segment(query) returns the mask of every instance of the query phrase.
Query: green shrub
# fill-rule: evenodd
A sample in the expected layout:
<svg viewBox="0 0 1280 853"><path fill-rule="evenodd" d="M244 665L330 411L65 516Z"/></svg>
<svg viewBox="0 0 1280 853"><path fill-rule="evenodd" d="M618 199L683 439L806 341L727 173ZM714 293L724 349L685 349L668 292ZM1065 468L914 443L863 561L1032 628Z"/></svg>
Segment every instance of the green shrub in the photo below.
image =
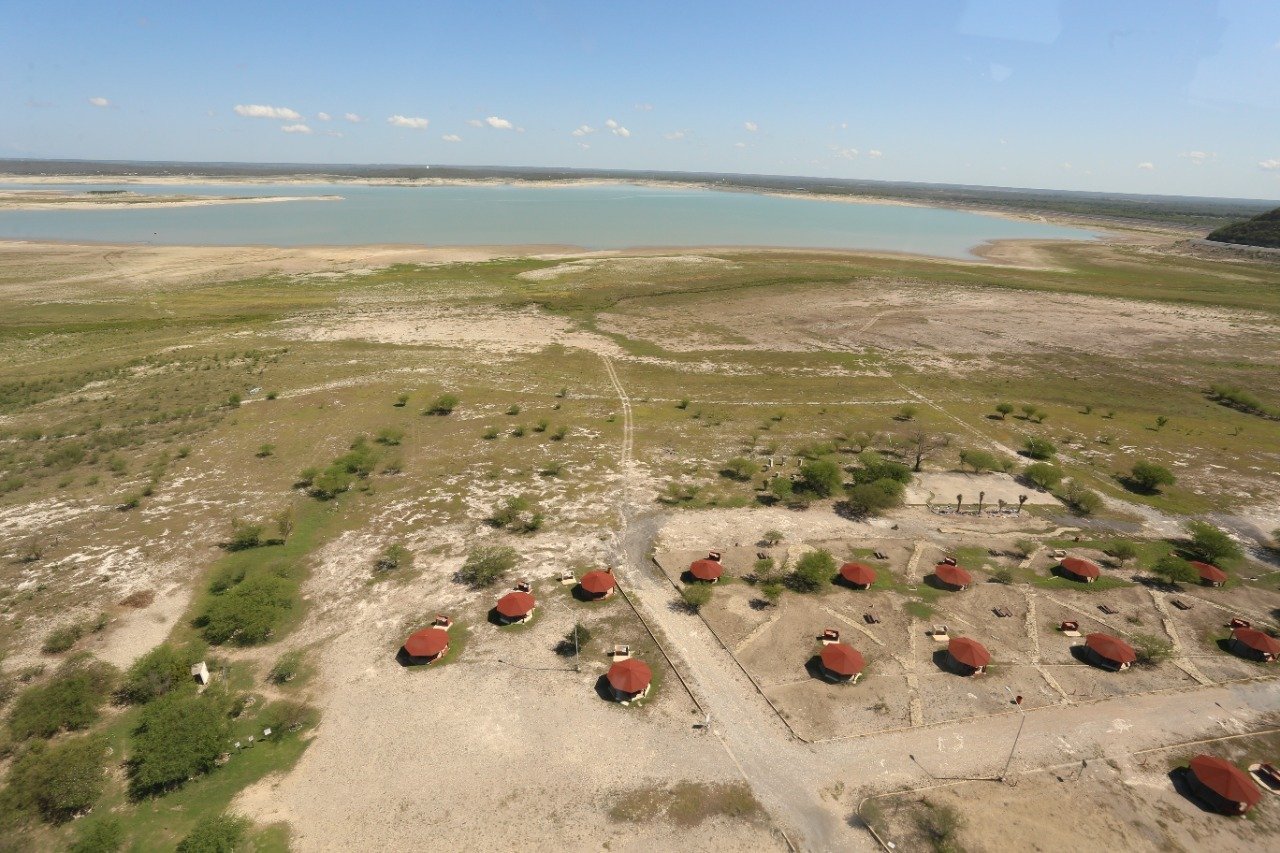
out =
<svg viewBox="0 0 1280 853"><path fill-rule="evenodd" d="M796 567L790 579L790 585L797 591L807 593L815 592L831 582L836 570L836 563L832 554L826 550L818 549L807 553L797 562Z"/></svg>
<svg viewBox="0 0 1280 853"><path fill-rule="evenodd" d="M683 587L680 594L685 607L694 612L698 611L710 601L712 596L711 584L696 582Z"/></svg>
<svg viewBox="0 0 1280 853"><path fill-rule="evenodd" d="M772 479L769 484L769 490L774 499L780 502L790 502L794 496L794 488L792 482L788 478L781 476L777 476Z"/></svg>
<svg viewBox="0 0 1280 853"><path fill-rule="evenodd" d="M1010 403L1006 402L1002 402L996 405L995 409L1002 420L1008 418L1006 417L1014 411L1014 406Z"/></svg>
<svg viewBox="0 0 1280 853"><path fill-rule="evenodd" d="M1099 494L1081 485L1074 480L1066 480L1060 490L1054 494L1076 513L1080 515L1090 515L1101 509L1103 505L1103 500Z"/></svg>
<svg viewBox="0 0 1280 853"><path fill-rule="evenodd" d="M1161 486L1175 483L1176 479L1172 472L1163 466L1148 461L1142 460L1132 466L1130 477L1131 482L1141 491L1151 493L1158 492Z"/></svg>
<svg viewBox="0 0 1280 853"><path fill-rule="evenodd" d="M129 770L131 792L136 796L157 793L180 786L189 779L215 769L217 757L228 747L229 722L225 702L214 691L203 694L180 692L163 696L143 707L138 724L131 735Z"/></svg>
<svg viewBox="0 0 1280 853"><path fill-rule="evenodd" d="M783 584L777 581L770 581L760 585L760 590L766 601L772 605L776 605L780 599L784 591Z"/></svg>
<svg viewBox="0 0 1280 853"><path fill-rule="evenodd" d="M587 626L581 623L575 623L574 627L565 634L553 649L559 655L565 657L573 657L578 655L581 649L587 645L594 636Z"/></svg>
<svg viewBox="0 0 1280 853"><path fill-rule="evenodd" d="M330 466L325 469L314 477L310 484L309 494L320 500L330 500L342 493L349 490L355 479L352 474L341 468Z"/></svg>
<svg viewBox="0 0 1280 853"><path fill-rule="evenodd" d="M97 816L80 821L77 837L69 847L69 853L116 853L124 846L125 836L123 824L117 816L108 814L104 816Z"/></svg>
<svg viewBox="0 0 1280 853"><path fill-rule="evenodd" d="M102 737L87 735L64 740L48 747L44 742L36 742L14 762L8 778L8 793L17 799L19 806L33 809L49 822L62 823L93 806L101 794L106 781L104 763L106 755L106 741Z"/></svg>
<svg viewBox="0 0 1280 853"><path fill-rule="evenodd" d="M1244 555L1240 546L1221 530L1205 522L1191 521L1186 525L1191 534L1188 550L1194 557L1203 561L1216 564L1221 562L1239 559Z"/></svg>
<svg viewBox="0 0 1280 853"><path fill-rule="evenodd" d="M855 483L864 484L886 479L895 481L906 485L912 481L913 473L908 465L903 463L886 459L878 453L871 451L865 451L859 455L859 467L853 471L853 479Z"/></svg>
<svg viewBox="0 0 1280 853"><path fill-rule="evenodd" d="M1141 666L1154 666L1171 657L1173 653L1173 646L1168 640L1149 634L1135 634L1131 638L1136 657L1137 664Z"/></svg>
<svg viewBox="0 0 1280 853"><path fill-rule="evenodd" d="M1037 462L1029 465L1022 471L1021 476L1028 482L1046 491L1056 488L1062 481L1064 474L1060 468L1045 462Z"/></svg>
<svg viewBox="0 0 1280 853"><path fill-rule="evenodd" d="M243 817L226 814L202 819L176 847L176 853L233 853L240 849L251 823Z"/></svg>
<svg viewBox="0 0 1280 853"><path fill-rule="evenodd" d="M132 704L142 704L150 702L179 688L193 683L189 668L203 657L203 650L195 646L179 648L167 643L162 643L134 662L125 673L116 692L117 700Z"/></svg>
<svg viewBox="0 0 1280 853"><path fill-rule="evenodd" d="M472 549L458 573L458 580L475 588L488 587L506 575L516 564L519 555L514 549L506 546L480 546Z"/></svg>
<svg viewBox="0 0 1280 853"><path fill-rule="evenodd" d="M396 399L393 403L393 407L402 408L406 406L409 399L409 394L401 393L403 394L398 395Z"/></svg>
<svg viewBox="0 0 1280 853"><path fill-rule="evenodd" d="M275 628L293 606L293 587L286 579L270 574L260 574L248 577L225 592L213 598L195 623L209 643L219 645L230 642L243 646L254 645L267 641Z"/></svg>
<svg viewBox="0 0 1280 853"><path fill-rule="evenodd" d="M1026 455L1037 460L1047 460L1052 458L1056 453L1056 446L1046 439L1032 436L1025 439L1023 445L1023 449Z"/></svg>
<svg viewBox="0 0 1280 853"><path fill-rule="evenodd" d="M299 650L293 650L282 655L276 662L268 674L268 681L277 685L281 685L293 680L300 673L303 663L303 652Z"/></svg>
<svg viewBox="0 0 1280 853"><path fill-rule="evenodd" d="M976 473L993 470L1001 470L1003 466L1003 461L990 452L982 450L962 450L959 455L961 463L968 466Z"/></svg>
<svg viewBox="0 0 1280 853"><path fill-rule="evenodd" d="M46 654L57 654L67 651L83 637L83 628L79 623L58 628L49 633L42 644L41 651Z"/></svg>
<svg viewBox="0 0 1280 853"><path fill-rule="evenodd" d="M532 533L541 528L545 516L529 498L522 496L511 496L495 510L488 520L493 526L517 533Z"/></svg>
<svg viewBox="0 0 1280 853"><path fill-rule="evenodd" d="M231 536L225 546L228 551L240 551L259 547L266 544L262 538L264 531L264 525L246 522L240 519L234 519L231 523Z"/></svg>
<svg viewBox="0 0 1280 853"><path fill-rule="evenodd" d="M843 488L843 480L840 468L836 463L824 460L806 462L800 469L800 490L821 498L833 497L841 493Z"/></svg>
<svg viewBox="0 0 1280 853"><path fill-rule="evenodd" d="M266 458L274 455L275 445L268 443L263 443L255 453L255 457L260 458Z"/></svg>
<svg viewBox="0 0 1280 853"><path fill-rule="evenodd" d="M1152 572L1171 583L1195 583L1199 578L1199 573L1189 562L1174 555L1168 555L1159 559L1152 567Z"/></svg>
<svg viewBox="0 0 1280 853"><path fill-rule="evenodd" d="M14 739L21 740L34 737L51 737L61 731L73 731L85 729L98 720L100 708L110 693L117 673L114 667L83 653L66 660L47 682L30 687L18 696L10 710L9 727Z"/></svg>
<svg viewBox="0 0 1280 853"><path fill-rule="evenodd" d="M375 439L376 443L388 446L399 446L404 436L404 431L397 428L387 427L380 430Z"/></svg>
<svg viewBox="0 0 1280 853"><path fill-rule="evenodd" d="M739 456L729 459L721 473L724 477L740 481L747 481L760 472L760 466L748 458Z"/></svg>
<svg viewBox="0 0 1280 853"><path fill-rule="evenodd" d="M375 569L380 572L393 571L400 568L409 568L413 562L413 553L400 544L396 543L389 546L375 562Z"/></svg>
<svg viewBox="0 0 1280 853"><path fill-rule="evenodd" d="M1111 544L1105 549L1105 553L1123 563L1135 558L1137 555L1137 548L1133 543L1125 540L1120 540Z"/></svg>
<svg viewBox="0 0 1280 853"><path fill-rule="evenodd" d="M428 408L424 412L424 414L434 416L446 416L451 415L458 405L460 401L456 395L450 394L443 394L436 398Z"/></svg>
<svg viewBox="0 0 1280 853"><path fill-rule="evenodd" d="M992 579L996 582L1002 584L1012 584L1014 581L1014 574L1012 570L1006 567L1001 567L993 574Z"/></svg>
<svg viewBox="0 0 1280 853"><path fill-rule="evenodd" d="M868 483L859 483L849 489L844 504L849 513L859 516L871 516L900 505L904 499L905 487L899 482L888 478Z"/></svg>

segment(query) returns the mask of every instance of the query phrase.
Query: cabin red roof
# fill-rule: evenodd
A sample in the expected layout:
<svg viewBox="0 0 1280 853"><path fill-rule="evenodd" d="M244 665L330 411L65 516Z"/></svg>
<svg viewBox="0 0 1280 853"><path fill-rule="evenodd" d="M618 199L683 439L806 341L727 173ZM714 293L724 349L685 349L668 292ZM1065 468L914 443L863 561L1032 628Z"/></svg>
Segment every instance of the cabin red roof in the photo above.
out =
<svg viewBox="0 0 1280 853"><path fill-rule="evenodd" d="M589 572L583 575L580 581L581 588L594 595L602 595L610 591L617 585L612 572L598 570Z"/></svg>
<svg viewBox="0 0 1280 853"><path fill-rule="evenodd" d="M870 585L876 580L876 572L872 567L856 562L850 562L841 566L840 575L847 582L860 585Z"/></svg>
<svg viewBox="0 0 1280 853"><path fill-rule="evenodd" d="M1114 636L1103 633L1092 633L1086 636L1085 643L1087 647L1104 658L1119 664L1133 663L1137 660L1135 650L1126 642Z"/></svg>
<svg viewBox="0 0 1280 853"><path fill-rule="evenodd" d="M1098 578L1101 573L1100 568L1096 564L1091 561L1075 557L1068 557L1061 560L1061 565L1064 570L1077 577L1082 578Z"/></svg>
<svg viewBox="0 0 1280 853"><path fill-rule="evenodd" d="M720 562L709 559L701 559L693 562L689 567L689 571L692 576L697 579L706 581L715 580L719 578L723 572L723 568Z"/></svg>
<svg viewBox="0 0 1280 853"><path fill-rule="evenodd" d="M652 673L650 667L639 659L631 658L613 664L608 671L606 677L608 682L613 689L623 693L639 693L649 685L652 679Z"/></svg>
<svg viewBox="0 0 1280 853"><path fill-rule="evenodd" d="M982 644L975 640L963 637L954 637L949 641L948 650L952 658L965 665L976 669L988 665L992 659L989 652Z"/></svg>
<svg viewBox="0 0 1280 853"><path fill-rule="evenodd" d="M1221 758L1205 754L1199 754L1190 761L1190 770L1201 784L1228 801L1245 804L1246 807L1252 807L1261 800L1261 792L1251 778L1237 767Z"/></svg>
<svg viewBox="0 0 1280 853"><path fill-rule="evenodd" d="M1223 583L1228 579L1228 575L1219 568L1211 564L1199 561L1191 561L1190 565L1197 570L1200 578L1205 581L1212 583Z"/></svg>
<svg viewBox="0 0 1280 853"><path fill-rule="evenodd" d="M940 581L953 586L967 586L973 584L973 579L970 573L962 567L945 563L936 564L934 574Z"/></svg>
<svg viewBox="0 0 1280 853"><path fill-rule="evenodd" d="M449 642L449 635L447 630L435 627L431 627L414 632L405 642L403 646L406 653L413 657L433 657L440 654L447 649Z"/></svg>
<svg viewBox="0 0 1280 853"><path fill-rule="evenodd" d="M850 677L862 671L865 665L863 656L849 645L837 642L825 645L820 654L821 663L826 669L839 675Z"/></svg>
<svg viewBox="0 0 1280 853"><path fill-rule="evenodd" d="M497 612L503 616L511 619L520 618L530 613L536 607L536 600L532 594L518 590L508 593L498 600L496 607Z"/></svg>
<svg viewBox="0 0 1280 853"><path fill-rule="evenodd" d="M1257 651L1274 656L1280 656L1280 641L1259 630L1252 628L1237 628L1232 631L1232 637L1248 647Z"/></svg>

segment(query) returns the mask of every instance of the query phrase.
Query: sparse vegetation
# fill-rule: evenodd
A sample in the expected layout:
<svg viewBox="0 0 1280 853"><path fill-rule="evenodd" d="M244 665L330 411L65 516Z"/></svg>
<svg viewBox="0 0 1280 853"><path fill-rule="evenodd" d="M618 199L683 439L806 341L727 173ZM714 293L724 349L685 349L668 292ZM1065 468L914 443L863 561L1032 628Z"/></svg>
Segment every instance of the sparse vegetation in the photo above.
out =
<svg viewBox="0 0 1280 853"><path fill-rule="evenodd" d="M797 561L794 571L788 579L788 584L798 592L809 593L815 592L830 584L836 572L836 562L831 552L821 549L808 552Z"/></svg>
<svg viewBox="0 0 1280 853"><path fill-rule="evenodd" d="M710 601L712 596L712 584L696 582L685 586L680 591L682 602L691 611L696 612Z"/></svg>
<svg viewBox="0 0 1280 853"><path fill-rule="evenodd" d="M1057 450L1056 446L1051 442L1046 439L1032 436L1025 439L1023 443L1023 451L1028 457L1038 460L1049 460L1056 454Z"/></svg>
<svg viewBox="0 0 1280 853"><path fill-rule="evenodd" d="M62 731L78 731L87 728L99 718L100 708L110 694L117 676L115 668L83 653L66 660L46 682L30 686L17 697L10 709L8 722L11 735L16 740L38 737L48 738Z"/></svg>
<svg viewBox="0 0 1280 853"><path fill-rule="evenodd" d="M1226 533L1210 524L1199 521L1192 521L1187 524L1190 537L1187 549L1192 556L1202 561L1214 564L1239 560L1244 554L1239 545Z"/></svg>
<svg viewBox="0 0 1280 853"><path fill-rule="evenodd" d="M544 516L534 501L524 496L513 496L506 499L493 513L487 521L495 527L522 534L535 532L543 526Z"/></svg>
<svg viewBox="0 0 1280 853"><path fill-rule="evenodd" d="M431 416L450 416L460 403L460 399L455 395L446 393L439 396L424 410L423 414Z"/></svg>
<svg viewBox="0 0 1280 853"><path fill-rule="evenodd" d="M375 570L379 572L387 572L412 566L413 560L413 553L398 543L393 543L385 549L375 562Z"/></svg>
<svg viewBox="0 0 1280 853"><path fill-rule="evenodd" d="M491 586L512 570L518 559L518 554L513 548L506 546L480 546L471 550L458 574L459 580L475 588L481 588Z"/></svg>
<svg viewBox="0 0 1280 853"><path fill-rule="evenodd" d="M1165 467L1149 461L1142 460L1135 463L1132 467L1129 480L1137 490L1147 493L1157 493L1162 485L1171 485L1176 482L1175 476Z"/></svg>

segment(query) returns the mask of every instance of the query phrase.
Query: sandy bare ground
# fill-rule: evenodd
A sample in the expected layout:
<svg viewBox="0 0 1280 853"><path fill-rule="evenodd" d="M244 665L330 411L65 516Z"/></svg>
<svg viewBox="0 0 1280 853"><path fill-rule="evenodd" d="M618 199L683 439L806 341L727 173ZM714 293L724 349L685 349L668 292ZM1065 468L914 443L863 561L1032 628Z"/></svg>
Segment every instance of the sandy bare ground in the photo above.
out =
<svg viewBox="0 0 1280 853"><path fill-rule="evenodd" d="M1169 305L1090 296L1022 292L1002 288L958 287L902 281L856 281L825 290L806 289L803 300L787 293L755 294L749 301L732 296L708 296L691 304L651 306L601 316L600 328L655 342L671 350L686 352L711 349L796 352L817 351L875 351L922 356L951 353L1009 355L1080 351L1122 358L1153 349L1165 354L1237 351L1255 342L1262 352L1275 352L1263 344L1280 332L1273 317L1257 312ZM699 317L698 329L690 329L690 315Z"/></svg>
<svg viewBox="0 0 1280 853"><path fill-rule="evenodd" d="M906 489L905 502L910 505L934 504L954 507L956 496L962 494L966 505L976 503L979 493L985 493L986 508L996 508L1000 500L1016 508L1020 494L1027 497L1026 504L1057 505L1058 501L1049 493L1020 484L1013 476L1001 473L974 474L959 472L923 472L915 476L912 483Z"/></svg>

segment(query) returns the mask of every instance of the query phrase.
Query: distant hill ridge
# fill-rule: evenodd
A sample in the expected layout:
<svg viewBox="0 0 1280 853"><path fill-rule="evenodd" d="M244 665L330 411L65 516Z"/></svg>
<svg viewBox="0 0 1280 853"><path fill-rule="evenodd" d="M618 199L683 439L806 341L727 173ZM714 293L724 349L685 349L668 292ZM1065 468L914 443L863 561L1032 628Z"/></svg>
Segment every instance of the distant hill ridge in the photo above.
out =
<svg viewBox="0 0 1280 853"><path fill-rule="evenodd" d="M1245 221L1224 226L1210 233L1207 238L1213 241L1268 248L1280 248L1280 207Z"/></svg>

